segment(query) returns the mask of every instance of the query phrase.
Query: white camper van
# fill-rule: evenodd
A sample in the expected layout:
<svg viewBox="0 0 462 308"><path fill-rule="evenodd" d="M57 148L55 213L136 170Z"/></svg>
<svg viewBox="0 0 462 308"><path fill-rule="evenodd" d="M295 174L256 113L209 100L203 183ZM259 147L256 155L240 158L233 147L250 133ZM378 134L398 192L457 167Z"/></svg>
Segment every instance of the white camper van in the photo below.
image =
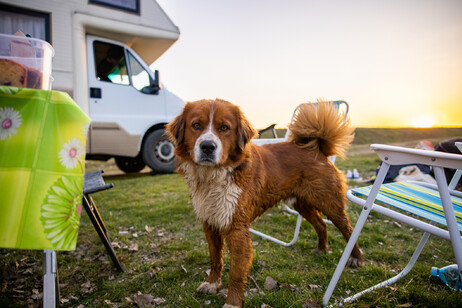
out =
<svg viewBox="0 0 462 308"><path fill-rule="evenodd" d="M55 56L53 60L53 89L68 92L92 120L88 134L86 159L107 160L113 156L119 168L126 172L138 172L147 165L156 172L172 172L174 168L173 144L164 136L164 126L176 116L182 109L184 102L161 84L158 71L151 71L147 63L152 63L166 51L179 37L179 30L160 7L155 0L76 0L72 1L50 0L7 0L0 2L0 33L12 34L19 29L33 37L42 39L51 43L55 50Z"/></svg>

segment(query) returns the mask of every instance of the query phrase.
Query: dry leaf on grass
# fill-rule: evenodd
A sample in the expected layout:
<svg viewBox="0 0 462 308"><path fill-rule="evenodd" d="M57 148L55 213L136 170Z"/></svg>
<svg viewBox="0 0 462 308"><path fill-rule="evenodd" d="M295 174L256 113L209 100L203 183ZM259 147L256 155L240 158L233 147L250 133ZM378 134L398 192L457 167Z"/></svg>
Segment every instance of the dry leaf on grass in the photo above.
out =
<svg viewBox="0 0 462 308"><path fill-rule="evenodd" d="M282 283L281 285L280 283L280 289L285 288L289 289L294 292L298 292L299 290L299 288L295 285L286 283Z"/></svg>
<svg viewBox="0 0 462 308"><path fill-rule="evenodd" d="M126 249L129 247L126 244L117 242L112 242L112 244L113 248L122 249Z"/></svg>
<svg viewBox="0 0 462 308"><path fill-rule="evenodd" d="M316 301L313 300L309 300L305 302L302 306L302 308L321 308L321 305Z"/></svg>
<svg viewBox="0 0 462 308"><path fill-rule="evenodd" d="M264 288L267 290L271 290L276 288L278 286L278 282L276 281L271 277L267 276L265 280Z"/></svg>
<svg viewBox="0 0 462 308"><path fill-rule="evenodd" d="M159 305L165 302L166 300L163 298L155 298L153 301L154 304Z"/></svg>
<svg viewBox="0 0 462 308"><path fill-rule="evenodd" d="M139 307L143 307L147 306L151 304L154 298L152 295L146 294L136 294L135 296L134 294L134 300L135 302Z"/></svg>
<svg viewBox="0 0 462 308"><path fill-rule="evenodd" d="M130 251L136 251L134 252L138 251L138 244L136 243L131 243L129 248L127 249Z"/></svg>
<svg viewBox="0 0 462 308"><path fill-rule="evenodd" d="M317 291L322 290L322 287L319 285L314 285L310 284L309 283L308 288L313 291Z"/></svg>
<svg viewBox="0 0 462 308"><path fill-rule="evenodd" d="M153 304L155 305L159 305L165 302L166 300L163 298L154 298L152 295L148 294L141 294L139 291L138 294L134 295L133 297L136 304L140 307L145 307Z"/></svg>
<svg viewBox="0 0 462 308"><path fill-rule="evenodd" d="M158 230L157 229L156 236L158 237L162 237L166 236L166 230L162 229Z"/></svg>
<svg viewBox="0 0 462 308"><path fill-rule="evenodd" d="M43 298L43 293L39 292L39 290L37 289L32 289L32 292L31 299L35 300L39 300Z"/></svg>
<svg viewBox="0 0 462 308"><path fill-rule="evenodd" d="M152 279L156 274L157 273L153 270L155 269L150 268L149 269L146 274L148 275L146 276L150 279Z"/></svg>
<svg viewBox="0 0 462 308"><path fill-rule="evenodd" d="M85 294L89 294L92 293L97 290L97 286L89 281L86 282L82 284L81 285L81 293Z"/></svg>

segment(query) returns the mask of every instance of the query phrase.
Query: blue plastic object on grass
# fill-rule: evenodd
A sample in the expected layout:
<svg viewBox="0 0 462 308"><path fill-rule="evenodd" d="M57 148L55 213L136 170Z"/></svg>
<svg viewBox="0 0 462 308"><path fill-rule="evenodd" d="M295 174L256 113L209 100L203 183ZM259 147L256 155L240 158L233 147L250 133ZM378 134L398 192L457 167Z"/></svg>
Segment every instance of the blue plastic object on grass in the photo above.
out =
<svg viewBox="0 0 462 308"><path fill-rule="evenodd" d="M462 291L462 283L458 270L457 264L453 264L439 269L436 267L432 267L431 271L431 275L434 276L439 277L447 286L453 290L460 291Z"/></svg>

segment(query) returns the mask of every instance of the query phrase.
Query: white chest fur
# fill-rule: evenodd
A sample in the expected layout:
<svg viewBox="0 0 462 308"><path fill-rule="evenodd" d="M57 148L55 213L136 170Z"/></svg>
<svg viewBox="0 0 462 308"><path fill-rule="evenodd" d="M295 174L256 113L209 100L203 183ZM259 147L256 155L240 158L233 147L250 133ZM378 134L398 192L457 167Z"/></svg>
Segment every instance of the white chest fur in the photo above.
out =
<svg viewBox="0 0 462 308"><path fill-rule="evenodd" d="M196 215L201 222L206 222L219 230L224 230L231 224L234 212L240 195L242 191L234 182L230 169L223 167L220 168L194 165L190 163L184 163L178 167L184 172L185 178L190 188L192 201Z"/></svg>

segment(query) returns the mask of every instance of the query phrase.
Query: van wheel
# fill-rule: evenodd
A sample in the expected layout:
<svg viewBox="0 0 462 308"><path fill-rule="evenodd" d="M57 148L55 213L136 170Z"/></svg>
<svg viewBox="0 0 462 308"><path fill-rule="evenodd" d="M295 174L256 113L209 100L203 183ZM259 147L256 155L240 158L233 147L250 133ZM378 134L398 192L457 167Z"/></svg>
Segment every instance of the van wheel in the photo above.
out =
<svg viewBox="0 0 462 308"><path fill-rule="evenodd" d="M146 165L143 160L139 157L133 157L135 158L127 157L116 157L115 160L116 164L120 170L121 170L127 173L135 173L141 171Z"/></svg>
<svg viewBox="0 0 462 308"><path fill-rule="evenodd" d="M175 170L174 161L174 146L173 144L164 133L164 129L160 129L150 133L146 138L143 145L142 154L144 162L152 169L157 172L162 173L171 173Z"/></svg>

